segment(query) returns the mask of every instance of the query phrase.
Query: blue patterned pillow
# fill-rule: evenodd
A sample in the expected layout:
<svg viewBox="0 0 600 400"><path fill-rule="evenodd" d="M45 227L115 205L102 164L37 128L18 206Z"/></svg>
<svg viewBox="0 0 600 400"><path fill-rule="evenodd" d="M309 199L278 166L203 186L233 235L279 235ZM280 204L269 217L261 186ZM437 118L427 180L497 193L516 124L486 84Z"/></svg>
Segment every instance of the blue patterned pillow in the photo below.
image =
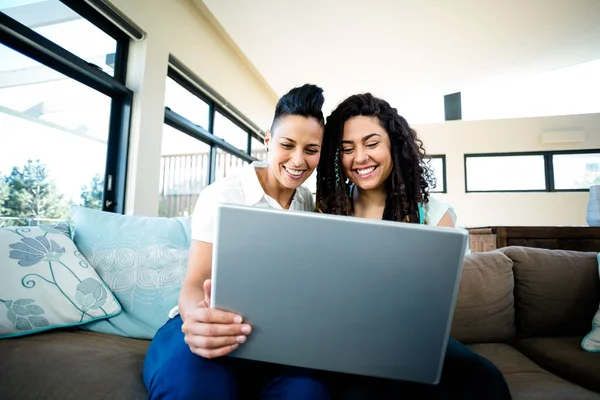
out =
<svg viewBox="0 0 600 400"><path fill-rule="evenodd" d="M72 241L70 225L64 223L52 226L14 227L0 229L0 319L0 338L20 336L56 328L86 324L91 321L112 317L121 312L121 307L110 291Z"/></svg>
<svg viewBox="0 0 600 400"><path fill-rule="evenodd" d="M187 259L190 243L190 218L169 218L134 216L116 214L79 207L74 207L72 217L75 231L74 240L78 247L123 306L123 312L115 317L85 325L84 329L136 338L151 339L168 318L169 310L176 305L187 266Z"/></svg>

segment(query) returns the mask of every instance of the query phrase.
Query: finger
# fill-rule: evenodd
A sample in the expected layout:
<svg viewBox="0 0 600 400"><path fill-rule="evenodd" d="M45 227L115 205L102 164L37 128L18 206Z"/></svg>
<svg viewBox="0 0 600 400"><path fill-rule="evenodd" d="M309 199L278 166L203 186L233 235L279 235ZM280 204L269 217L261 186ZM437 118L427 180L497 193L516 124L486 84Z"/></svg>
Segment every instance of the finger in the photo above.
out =
<svg viewBox="0 0 600 400"><path fill-rule="evenodd" d="M247 324L217 324L195 323L188 326L184 329L184 333L192 335L204 336L208 337L227 336L248 335L251 331L251 326Z"/></svg>
<svg viewBox="0 0 600 400"><path fill-rule="evenodd" d="M211 289L211 279L207 279L206 281L205 279L203 286L205 295L205 299L204 300L208 307L210 305Z"/></svg>
<svg viewBox="0 0 600 400"><path fill-rule="evenodd" d="M229 336L211 337L192 335L186 335L184 339L189 346L207 350L214 349L218 349L223 347L230 346L243 343L246 341L246 336L242 335L236 336Z"/></svg>
<svg viewBox="0 0 600 400"><path fill-rule="evenodd" d="M195 321L204 323L217 324L240 324L242 321L242 317L233 313L211 308L196 308L186 313L186 317L185 320L190 319L190 321Z"/></svg>
<svg viewBox="0 0 600 400"><path fill-rule="evenodd" d="M196 354L204 358L208 358L210 359L215 358L222 357L227 355L236 349L239 345L235 344L235 345L223 347L218 349L203 349L190 346L191 351Z"/></svg>

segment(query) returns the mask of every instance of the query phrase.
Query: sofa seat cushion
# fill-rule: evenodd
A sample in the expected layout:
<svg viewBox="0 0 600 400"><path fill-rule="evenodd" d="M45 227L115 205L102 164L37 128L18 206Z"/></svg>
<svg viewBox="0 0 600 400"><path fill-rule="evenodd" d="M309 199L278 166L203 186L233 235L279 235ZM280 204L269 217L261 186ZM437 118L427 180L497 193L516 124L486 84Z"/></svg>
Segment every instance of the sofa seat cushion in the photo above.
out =
<svg viewBox="0 0 600 400"><path fill-rule="evenodd" d="M568 380L600 393L600 354L587 352L581 349L580 345L582 337L576 337L544 337L521 339L518 343L518 349L541 366L546 369Z"/></svg>
<svg viewBox="0 0 600 400"><path fill-rule="evenodd" d="M470 349L493 362L504 375L510 389L513 400L563 400L567 399L590 400L600 400L600 395L559 377L542 368L513 347L506 344L485 343L487 344L479 344L467 345Z"/></svg>
<svg viewBox="0 0 600 400"><path fill-rule="evenodd" d="M25 337L0 340L0 386L3 400L21 400L36 399L55 400L78 399L90 400L103 399L126 400L147 399L147 392L142 381L142 365L150 341L131 339L105 334L72 329L53 331Z"/></svg>

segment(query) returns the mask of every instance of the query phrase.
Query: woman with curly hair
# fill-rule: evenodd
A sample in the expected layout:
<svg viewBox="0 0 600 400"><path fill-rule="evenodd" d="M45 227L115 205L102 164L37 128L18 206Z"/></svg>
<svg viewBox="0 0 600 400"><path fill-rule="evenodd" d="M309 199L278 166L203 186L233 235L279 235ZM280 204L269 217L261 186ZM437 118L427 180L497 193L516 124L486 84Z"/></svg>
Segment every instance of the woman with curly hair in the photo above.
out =
<svg viewBox="0 0 600 400"><path fill-rule="evenodd" d="M428 225L454 227L456 217L451 207L429 196L429 190L435 183L423 146L416 133L389 103L368 93L351 96L340 104L327 119L317 175L317 210L324 213ZM370 378L356 380L353 376L351 387L340 378L343 387L354 396L359 393L372 400L377 393L386 399L411 393L421 398L506 400L511 398L508 387L501 372L488 360L476 354L454 339L449 338L440 385L432 386L403 383Z"/></svg>

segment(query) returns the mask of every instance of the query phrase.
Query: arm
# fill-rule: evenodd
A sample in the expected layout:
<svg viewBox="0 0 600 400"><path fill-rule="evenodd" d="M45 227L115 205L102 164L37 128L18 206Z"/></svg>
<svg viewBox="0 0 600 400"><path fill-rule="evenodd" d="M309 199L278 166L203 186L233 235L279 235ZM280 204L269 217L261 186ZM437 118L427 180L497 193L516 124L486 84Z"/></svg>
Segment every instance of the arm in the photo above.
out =
<svg viewBox="0 0 600 400"><path fill-rule="evenodd" d="M450 227L454 228L455 226L454 221L450 212L451 211L446 211L438 223L437 226L444 227Z"/></svg>
<svg viewBox="0 0 600 400"><path fill-rule="evenodd" d="M188 260L188 264L185 278L183 282L181 291L178 302L181 317L185 321L187 311L193 310L206 299L203 286L205 281L210 278L212 261L212 243L205 242L196 240L192 240L191 246L189 251ZM205 304L204 307L209 307L211 304Z"/></svg>

